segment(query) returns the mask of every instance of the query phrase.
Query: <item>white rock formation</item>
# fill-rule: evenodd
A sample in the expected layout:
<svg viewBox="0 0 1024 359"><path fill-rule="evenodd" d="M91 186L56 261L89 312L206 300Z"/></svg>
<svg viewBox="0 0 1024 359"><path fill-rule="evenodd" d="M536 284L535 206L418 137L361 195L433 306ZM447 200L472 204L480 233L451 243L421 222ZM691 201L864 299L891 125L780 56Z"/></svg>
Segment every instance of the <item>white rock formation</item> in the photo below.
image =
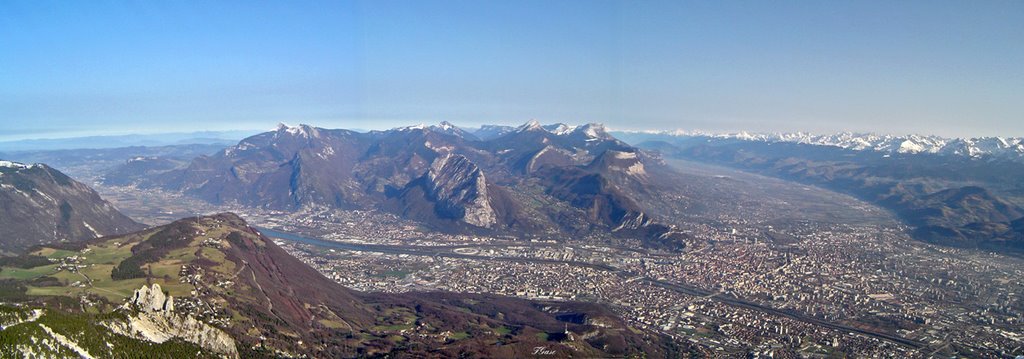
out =
<svg viewBox="0 0 1024 359"><path fill-rule="evenodd" d="M128 322L118 321L107 322L103 324L117 333L131 337L158 343L162 343L173 338L178 338L197 345L205 349L237 359L238 355L234 340L225 332L190 315L174 312L173 297L164 294L159 284L154 284L150 287L144 286L137 290L123 308L137 310L136 314L130 315Z"/></svg>

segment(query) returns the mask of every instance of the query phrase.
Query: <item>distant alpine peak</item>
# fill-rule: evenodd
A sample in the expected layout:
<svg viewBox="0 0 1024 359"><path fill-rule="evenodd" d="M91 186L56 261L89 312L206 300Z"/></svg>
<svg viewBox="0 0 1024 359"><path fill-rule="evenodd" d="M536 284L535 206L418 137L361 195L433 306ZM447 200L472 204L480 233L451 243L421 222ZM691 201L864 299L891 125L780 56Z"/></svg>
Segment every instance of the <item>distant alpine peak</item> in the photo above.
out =
<svg viewBox="0 0 1024 359"><path fill-rule="evenodd" d="M319 137L319 133L318 129L312 126L305 124L301 124L297 126L290 126L284 123L279 123L275 129L279 134L284 133L294 136L308 138L315 137Z"/></svg>
<svg viewBox="0 0 1024 359"><path fill-rule="evenodd" d="M461 128L447 121L441 121L438 125L434 125L430 126L430 130L436 132L443 133L460 137L465 137L468 133Z"/></svg>
<svg viewBox="0 0 1024 359"><path fill-rule="evenodd" d="M752 133L744 131L732 133L716 133L701 131L673 130L669 131L631 131L637 133L661 134L682 137L705 137L721 139L732 139L775 143L780 142L806 144L838 147L857 151L870 150L893 154L917 154L922 153L944 155L954 155L974 158L989 157L998 157L1016 159L1024 159L1024 137L1002 137L998 136L967 138L950 138L932 135L883 135L872 133L843 132L823 135L800 132Z"/></svg>
<svg viewBox="0 0 1024 359"><path fill-rule="evenodd" d="M578 127L576 126L570 126L563 123L557 123L549 125L543 126L544 129L554 134L559 136L569 134Z"/></svg>
<svg viewBox="0 0 1024 359"><path fill-rule="evenodd" d="M545 131L558 136L563 136L573 134L579 134L589 139L607 139L611 137L607 132L604 124L594 123L590 123L579 126L572 126L561 123L556 123L547 125L543 125L538 121L534 119L516 128L514 132L541 131ZM482 126L481 129L499 127L498 126Z"/></svg>
<svg viewBox="0 0 1024 359"><path fill-rule="evenodd" d="M583 134L585 137L593 139L602 138L606 139L610 137L604 125L597 123L589 123L578 127L572 132L577 132Z"/></svg>
<svg viewBox="0 0 1024 359"><path fill-rule="evenodd" d="M457 126L447 121L442 121L436 125L427 125L423 123L410 126L398 127L388 131L406 132L409 131L427 131L446 134L455 136L464 137L466 132Z"/></svg>
<svg viewBox="0 0 1024 359"><path fill-rule="evenodd" d="M421 123L417 123L419 124L414 125L398 127L393 129L395 131L403 132L404 131L423 130L428 128L427 124Z"/></svg>
<svg viewBox="0 0 1024 359"><path fill-rule="evenodd" d="M522 125L517 128L517 132L535 131L539 130L546 131L539 122L535 119L531 119L526 123Z"/></svg>
<svg viewBox="0 0 1024 359"><path fill-rule="evenodd" d="M456 126L447 121L441 121L437 126L439 129L447 131L452 130L458 128Z"/></svg>

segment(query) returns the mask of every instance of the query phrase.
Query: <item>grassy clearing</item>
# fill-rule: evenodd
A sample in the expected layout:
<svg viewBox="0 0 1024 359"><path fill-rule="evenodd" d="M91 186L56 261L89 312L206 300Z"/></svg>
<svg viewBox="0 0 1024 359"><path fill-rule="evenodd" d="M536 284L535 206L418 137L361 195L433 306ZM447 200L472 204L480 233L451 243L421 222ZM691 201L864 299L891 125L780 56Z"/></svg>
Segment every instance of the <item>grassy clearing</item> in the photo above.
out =
<svg viewBox="0 0 1024 359"><path fill-rule="evenodd" d="M132 245L117 246L112 241L88 247L83 253L49 248L42 248L34 254L55 258L60 258L76 255L85 256L78 273L56 270L57 264L26 269L4 267L0 274L0 278L11 278L23 280L32 279L48 275L56 278L62 282L65 286L51 287L41 287L29 286L26 294L41 296L77 296L82 293L94 293L116 302L133 295L135 290L150 283L157 283L172 295L177 296L191 295L192 286L179 281L178 274L183 263L196 257L187 250L173 253L175 257L147 265L146 270L151 270L153 277L148 282L146 278L137 278L121 280L113 280L111 274L116 265L132 255L131 249ZM86 287L71 286L74 282L79 282Z"/></svg>
<svg viewBox="0 0 1024 359"><path fill-rule="evenodd" d="M116 264L132 255L131 246L126 246L120 247L114 246L112 243L99 246L90 246L91 250L87 253L83 254L87 259L83 263L90 264Z"/></svg>
<svg viewBox="0 0 1024 359"><path fill-rule="evenodd" d="M407 308L398 307L400 308L389 308L383 311L384 315L377 318L379 325L373 327L373 330L380 331L394 331L409 330L414 328L417 319L416 315Z"/></svg>
<svg viewBox="0 0 1024 359"><path fill-rule="evenodd" d="M33 296L67 296L76 297L84 291L84 288L72 287L41 287L27 286L26 294Z"/></svg>
<svg viewBox="0 0 1024 359"><path fill-rule="evenodd" d="M174 250L168 253L164 258L168 260L175 260L179 261L183 263L190 262L197 258L195 248L190 246L188 247Z"/></svg>
<svg viewBox="0 0 1024 359"><path fill-rule="evenodd" d="M42 256L53 259L60 259L79 254L78 252L67 250L62 249L46 248L41 249L31 254Z"/></svg>
<svg viewBox="0 0 1024 359"><path fill-rule="evenodd" d="M50 264L52 265L41 266L28 269L25 269L13 267L2 267L2 271L0 271L0 279L12 279L25 280L32 279L56 273L57 264Z"/></svg>
<svg viewBox="0 0 1024 359"><path fill-rule="evenodd" d="M339 320L325 319L319 319L319 323L328 328L335 329L347 329L350 327L343 322Z"/></svg>
<svg viewBox="0 0 1024 359"><path fill-rule="evenodd" d="M61 271L50 275L52 277L56 278L66 285L68 285L76 281L86 281L86 278L82 274L65 271Z"/></svg>
<svg viewBox="0 0 1024 359"><path fill-rule="evenodd" d="M413 325L409 324L407 325L382 325L374 326L371 330L378 331L394 331L409 330L413 329Z"/></svg>
<svg viewBox="0 0 1024 359"><path fill-rule="evenodd" d="M235 264L227 259L224 253L217 249L208 247L203 247L200 251L200 256L219 264L213 267L213 269L218 272L229 275L234 274L235 269Z"/></svg>

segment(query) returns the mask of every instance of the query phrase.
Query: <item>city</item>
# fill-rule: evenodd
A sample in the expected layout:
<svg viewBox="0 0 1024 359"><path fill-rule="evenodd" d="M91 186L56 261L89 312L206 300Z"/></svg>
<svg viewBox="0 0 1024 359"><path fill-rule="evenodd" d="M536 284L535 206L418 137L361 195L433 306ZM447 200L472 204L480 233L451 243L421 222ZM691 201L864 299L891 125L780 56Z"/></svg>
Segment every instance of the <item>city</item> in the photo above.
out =
<svg viewBox="0 0 1024 359"><path fill-rule="evenodd" d="M323 208L288 214L245 207L194 203L185 207L197 214L229 210L241 214L289 252L341 284L360 291L395 293L421 291L488 293L547 301L584 301L608 304L637 327L657 331L699 347L709 355L755 353L783 358L831 354L924 357L957 351L985 357L1024 345L1021 319L1024 312L1022 270L1024 261L992 253L935 246L912 240L899 223L856 224L809 221L779 223L776 213L750 206L747 212L690 225L686 251L679 253L643 249L609 240L609 245L596 245L592 237L585 240L522 239L448 234L428 230L389 214L371 211L340 211ZM138 210L137 218L151 218L143 204L182 203L183 199L154 191L98 186L105 196Z"/></svg>

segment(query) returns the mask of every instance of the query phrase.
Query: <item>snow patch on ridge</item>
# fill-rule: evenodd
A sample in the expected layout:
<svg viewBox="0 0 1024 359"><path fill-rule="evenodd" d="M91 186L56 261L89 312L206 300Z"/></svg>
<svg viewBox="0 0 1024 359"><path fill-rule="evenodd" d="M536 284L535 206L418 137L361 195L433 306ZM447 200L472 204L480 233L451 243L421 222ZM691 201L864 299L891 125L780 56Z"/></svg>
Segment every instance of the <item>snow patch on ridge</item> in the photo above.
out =
<svg viewBox="0 0 1024 359"><path fill-rule="evenodd" d="M2 160L0 160L0 167L5 167L19 169L24 169L32 167L34 166L32 166L17 162Z"/></svg>
<svg viewBox="0 0 1024 359"><path fill-rule="evenodd" d="M87 222L83 221L83 225L93 233L95 239L96 238L103 236L93 227L89 224Z"/></svg>
<svg viewBox="0 0 1024 359"><path fill-rule="evenodd" d="M752 133L744 131L732 133L716 133L697 130L673 130L669 131L620 131L628 133L637 133L683 137L705 137L715 139L727 139L776 143L794 143L825 146L831 146L858 151L868 150L890 154L918 154L922 153L944 155L954 155L974 158L991 157L1024 160L1024 137L997 137L951 138L929 135L881 135L870 133L843 132L834 134L818 135L805 132L781 133Z"/></svg>

